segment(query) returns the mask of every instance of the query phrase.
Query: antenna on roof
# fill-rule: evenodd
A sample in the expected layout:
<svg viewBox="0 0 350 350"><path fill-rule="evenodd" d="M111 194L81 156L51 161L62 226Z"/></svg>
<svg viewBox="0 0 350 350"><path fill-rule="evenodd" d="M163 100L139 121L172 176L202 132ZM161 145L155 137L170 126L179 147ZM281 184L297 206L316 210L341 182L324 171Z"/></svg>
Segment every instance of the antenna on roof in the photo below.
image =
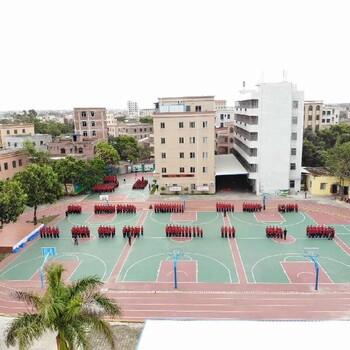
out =
<svg viewBox="0 0 350 350"><path fill-rule="evenodd" d="M283 70L283 82L286 82L287 80L287 71L285 70Z"/></svg>

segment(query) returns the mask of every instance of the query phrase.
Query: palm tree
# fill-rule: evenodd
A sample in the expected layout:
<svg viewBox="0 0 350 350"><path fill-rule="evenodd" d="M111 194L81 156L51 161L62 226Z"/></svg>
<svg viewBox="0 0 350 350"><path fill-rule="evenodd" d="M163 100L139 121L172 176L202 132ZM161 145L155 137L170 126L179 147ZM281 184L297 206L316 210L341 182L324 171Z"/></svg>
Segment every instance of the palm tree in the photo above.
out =
<svg viewBox="0 0 350 350"><path fill-rule="evenodd" d="M97 276L84 277L70 284L66 284L62 279L62 275L65 270L62 264L50 264L45 267L45 276L47 283L47 289L42 297L33 292L19 291L12 293L15 299L26 302L29 307L27 312L21 314L15 318L6 331L5 338L6 346L15 346L18 340L20 350L25 349L31 345L35 339L39 338L48 330L57 332L56 341L58 350L71 350L79 348L89 349L91 331L97 332L104 336L113 350L116 344L115 336L109 323L102 317L106 315L121 316L121 308L113 301L96 290L103 284Z"/></svg>

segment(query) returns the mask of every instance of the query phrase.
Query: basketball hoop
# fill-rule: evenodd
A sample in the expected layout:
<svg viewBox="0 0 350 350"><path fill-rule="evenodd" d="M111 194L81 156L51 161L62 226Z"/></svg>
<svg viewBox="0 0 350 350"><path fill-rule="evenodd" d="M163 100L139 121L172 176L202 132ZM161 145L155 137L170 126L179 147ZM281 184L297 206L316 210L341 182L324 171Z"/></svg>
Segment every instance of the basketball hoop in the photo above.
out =
<svg viewBox="0 0 350 350"><path fill-rule="evenodd" d="M311 259L314 263L316 272L315 285L315 290L318 290L319 269L319 264L316 258L319 257L319 248L315 247L310 247L312 248L304 248L304 257Z"/></svg>

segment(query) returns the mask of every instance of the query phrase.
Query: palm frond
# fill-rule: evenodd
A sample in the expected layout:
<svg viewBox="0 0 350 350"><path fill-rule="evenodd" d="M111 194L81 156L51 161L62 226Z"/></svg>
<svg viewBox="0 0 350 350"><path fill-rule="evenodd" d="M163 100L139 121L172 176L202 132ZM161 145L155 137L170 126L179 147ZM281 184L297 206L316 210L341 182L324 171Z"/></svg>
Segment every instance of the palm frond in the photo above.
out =
<svg viewBox="0 0 350 350"><path fill-rule="evenodd" d="M98 292L91 294L91 300L98 306L103 309L105 314L107 315L116 316L120 316L122 315L122 311L120 307L113 299L109 298Z"/></svg>
<svg viewBox="0 0 350 350"><path fill-rule="evenodd" d="M10 296L15 299L19 301L25 302L27 304L37 310L40 308L41 301L41 297L39 296L35 293L28 291L12 291L11 293L10 291Z"/></svg>
<svg viewBox="0 0 350 350"><path fill-rule="evenodd" d="M68 287L72 297L78 294L83 293L88 293L103 285L103 283L98 276L94 275L95 276L90 276L82 278L78 280L74 283Z"/></svg>
<svg viewBox="0 0 350 350"><path fill-rule="evenodd" d="M113 331L110 325L107 321L93 317L89 320L89 326L95 331L100 334L102 334L113 350L116 346L116 336Z"/></svg>
<svg viewBox="0 0 350 350"><path fill-rule="evenodd" d="M15 346L18 340L20 349L23 349L31 345L34 340L40 338L46 330L46 326L44 320L40 315L34 314L23 313L14 320L9 326L5 332L5 342L7 346Z"/></svg>

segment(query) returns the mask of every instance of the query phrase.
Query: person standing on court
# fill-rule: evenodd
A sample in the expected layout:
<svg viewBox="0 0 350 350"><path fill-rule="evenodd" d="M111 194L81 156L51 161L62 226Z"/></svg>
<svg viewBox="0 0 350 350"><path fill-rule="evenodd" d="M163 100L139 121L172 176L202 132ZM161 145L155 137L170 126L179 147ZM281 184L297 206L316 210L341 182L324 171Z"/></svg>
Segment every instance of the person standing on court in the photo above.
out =
<svg viewBox="0 0 350 350"><path fill-rule="evenodd" d="M129 233L128 236L128 242L130 246L131 244L131 233Z"/></svg>
<svg viewBox="0 0 350 350"><path fill-rule="evenodd" d="M283 233L284 240L286 240L287 233L287 229L285 227Z"/></svg>

